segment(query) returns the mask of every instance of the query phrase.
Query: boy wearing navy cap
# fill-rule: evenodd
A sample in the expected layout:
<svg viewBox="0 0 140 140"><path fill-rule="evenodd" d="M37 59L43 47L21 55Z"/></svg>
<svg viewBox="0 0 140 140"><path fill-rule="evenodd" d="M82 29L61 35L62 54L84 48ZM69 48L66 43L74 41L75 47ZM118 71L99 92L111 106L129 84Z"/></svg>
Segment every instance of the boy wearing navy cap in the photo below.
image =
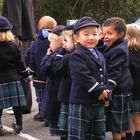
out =
<svg viewBox="0 0 140 140"><path fill-rule="evenodd" d="M98 29L99 25L95 20L90 17L82 17L82 18L78 20L76 24L74 26L74 30L75 38L77 43L76 48L72 54L69 63L70 70L70 74L72 79L72 83L70 96L69 103L70 103L69 108L69 117L68 136L68 140L104 140L105 136L105 128L104 107L103 100L105 101L107 97L106 86L106 69L105 62L104 58L100 52L96 50L95 46L98 44L98 36L99 32ZM105 105L108 106L108 102L105 102Z"/></svg>

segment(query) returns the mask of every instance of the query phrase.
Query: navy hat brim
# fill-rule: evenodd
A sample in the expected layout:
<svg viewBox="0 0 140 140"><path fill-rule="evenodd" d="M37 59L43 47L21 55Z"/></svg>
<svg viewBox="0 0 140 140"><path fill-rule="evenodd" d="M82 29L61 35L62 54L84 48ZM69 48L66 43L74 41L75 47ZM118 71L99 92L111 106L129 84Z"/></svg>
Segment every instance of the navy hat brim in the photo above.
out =
<svg viewBox="0 0 140 140"><path fill-rule="evenodd" d="M62 31L64 31L65 26L61 25L59 25L55 27L51 30L51 33L53 33L59 36L61 35Z"/></svg>
<svg viewBox="0 0 140 140"><path fill-rule="evenodd" d="M89 26L92 26L99 27L99 25L95 20L90 17L82 17L82 18L78 20L74 26L74 30L73 28L75 34L79 29Z"/></svg>

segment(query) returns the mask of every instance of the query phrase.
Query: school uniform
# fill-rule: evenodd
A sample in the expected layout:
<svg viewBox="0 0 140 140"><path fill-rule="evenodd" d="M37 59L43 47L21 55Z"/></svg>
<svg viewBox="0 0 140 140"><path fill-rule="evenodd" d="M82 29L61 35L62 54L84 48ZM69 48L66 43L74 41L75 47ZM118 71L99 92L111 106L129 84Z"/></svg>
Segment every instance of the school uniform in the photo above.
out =
<svg viewBox="0 0 140 140"><path fill-rule="evenodd" d="M69 109L69 98L71 86L71 80L69 68L69 61L71 54L71 52L67 51L63 48L61 48L61 49L57 55L56 56L54 60L53 65L54 73L56 73L61 75L61 79L58 92L58 97L57 97L58 99L61 103L61 107L60 114L59 118L58 125L60 129L65 131L67 136L68 127L68 123Z"/></svg>
<svg viewBox="0 0 140 140"><path fill-rule="evenodd" d="M21 75L23 78L27 78L28 77L28 73L26 69L25 65L22 59L21 59L19 47L15 42L9 41L11 42L0 42L0 90L0 109L3 109L11 107L19 107L26 106L26 102L25 95L20 81Z"/></svg>
<svg viewBox="0 0 140 140"><path fill-rule="evenodd" d="M140 56L140 50L130 49L129 52L129 66L131 74L133 81L132 93L133 103L133 109L134 113L139 113L140 111L140 97L139 93L140 89L139 82L140 84L140 58L139 60Z"/></svg>
<svg viewBox="0 0 140 140"><path fill-rule="evenodd" d="M54 53L50 55L45 55L41 62L41 70L45 75L47 78L45 89L44 98L43 97L43 102L41 110L41 116L49 121L50 133L52 135L59 135L59 136L63 135L59 129L58 125L57 127L58 121L58 120L60 112L60 103L57 98L58 91L59 87L60 81L61 76L57 74L54 73L53 69L52 65L53 67L54 58L59 51L60 48L57 48Z"/></svg>
<svg viewBox="0 0 140 140"><path fill-rule="evenodd" d="M41 64L42 59L45 55L50 44L48 40L48 38L49 30L47 29L43 29L39 30L37 35L38 35L37 39L34 41L33 42L30 48L29 47L30 51L29 58L30 58L28 63L29 63L29 69L30 73L33 77L33 86L35 87L36 95L36 100L38 104L39 113L40 115L40 109L42 104L44 92L45 89L46 77L41 71L40 66L40 62Z"/></svg>
<svg viewBox="0 0 140 140"><path fill-rule="evenodd" d="M78 43L75 49L70 58L69 67L70 65L70 74L72 78L72 82L70 95L69 100L69 119L68 134L68 138L69 140L73 140L80 139L80 140L97 139L103 140L105 135L105 126L104 111L104 107L102 101L99 101L98 98L102 92L106 89L107 79L106 71L105 60L102 54L95 48L94 49L94 56L92 52L92 51L86 48L79 43Z"/></svg>
<svg viewBox="0 0 140 140"><path fill-rule="evenodd" d="M112 91L112 101L110 104L109 110L107 110L107 116L109 121L109 125L110 125L108 129L114 132L118 132L125 131L129 129L129 123L131 106L130 101L131 103L131 91L133 82L132 81L131 75L129 69L129 53L127 45L127 41L122 38L120 39L119 39L115 42L109 47L106 46L103 52L103 54L106 60L109 85L109 86Z"/></svg>

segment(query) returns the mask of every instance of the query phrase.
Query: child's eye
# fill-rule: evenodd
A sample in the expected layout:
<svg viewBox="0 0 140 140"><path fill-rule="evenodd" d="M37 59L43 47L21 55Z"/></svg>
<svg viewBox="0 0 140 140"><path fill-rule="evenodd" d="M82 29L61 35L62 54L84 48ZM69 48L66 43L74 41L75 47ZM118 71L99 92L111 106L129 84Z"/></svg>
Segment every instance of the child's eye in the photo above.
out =
<svg viewBox="0 0 140 140"><path fill-rule="evenodd" d="M93 36L97 36L97 34L93 34Z"/></svg>
<svg viewBox="0 0 140 140"><path fill-rule="evenodd" d="M108 35L112 35L111 31L110 33L109 31Z"/></svg>

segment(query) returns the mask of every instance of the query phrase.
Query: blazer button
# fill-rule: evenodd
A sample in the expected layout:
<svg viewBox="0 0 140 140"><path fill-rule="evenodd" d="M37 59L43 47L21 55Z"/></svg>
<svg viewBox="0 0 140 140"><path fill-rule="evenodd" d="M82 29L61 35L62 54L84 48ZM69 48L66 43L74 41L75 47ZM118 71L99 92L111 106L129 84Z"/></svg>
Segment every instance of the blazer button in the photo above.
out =
<svg viewBox="0 0 140 140"><path fill-rule="evenodd" d="M101 69L100 67L100 71L103 71L102 67Z"/></svg>
<svg viewBox="0 0 140 140"><path fill-rule="evenodd" d="M101 85L104 85L103 81L102 83L101 81Z"/></svg>
<svg viewBox="0 0 140 140"><path fill-rule="evenodd" d="M103 75L101 73L100 77L103 78Z"/></svg>

